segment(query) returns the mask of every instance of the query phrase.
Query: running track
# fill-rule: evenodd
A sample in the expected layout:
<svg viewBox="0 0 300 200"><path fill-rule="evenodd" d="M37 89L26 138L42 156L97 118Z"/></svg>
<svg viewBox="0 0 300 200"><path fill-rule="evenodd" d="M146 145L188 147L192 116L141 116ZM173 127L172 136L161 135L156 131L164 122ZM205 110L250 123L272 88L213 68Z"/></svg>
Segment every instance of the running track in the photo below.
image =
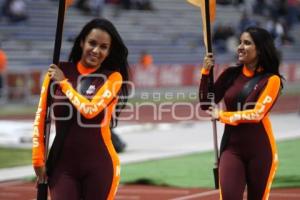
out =
<svg viewBox="0 0 300 200"><path fill-rule="evenodd" d="M120 185L117 195L116 200L203 200L215 200L219 199L218 191L209 189L186 189L170 187L144 186L138 185ZM34 183L18 181L12 182L6 182L0 183L0 200L35 200L35 195ZM295 189L274 189L271 191L270 200L296 200L300 199L300 188ZM246 200L246 193L244 198Z"/></svg>

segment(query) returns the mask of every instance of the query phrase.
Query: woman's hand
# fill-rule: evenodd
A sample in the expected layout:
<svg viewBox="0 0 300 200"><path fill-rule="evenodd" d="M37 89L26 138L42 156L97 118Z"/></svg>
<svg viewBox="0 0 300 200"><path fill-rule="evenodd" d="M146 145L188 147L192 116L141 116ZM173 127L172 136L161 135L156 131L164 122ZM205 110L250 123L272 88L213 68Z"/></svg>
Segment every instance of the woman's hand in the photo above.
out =
<svg viewBox="0 0 300 200"><path fill-rule="evenodd" d="M36 184L38 185L40 183L45 183L47 181L47 177L46 170L45 166L41 166L39 167L34 167L34 170L37 177L37 181Z"/></svg>
<svg viewBox="0 0 300 200"><path fill-rule="evenodd" d="M207 113L213 118L211 119L218 120L219 120L219 116L220 118L219 114L220 110L216 107L210 106L208 110L206 110L206 114Z"/></svg>
<svg viewBox="0 0 300 200"><path fill-rule="evenodd" d="M203 68L207 70L209 70L214 66L214 62L213 53L208 53L204 58L203 64Z"/></svg>
<svg viewBox="0 0 300 200"><path fill-rule="evenodd" d="M48 73L49 76L52 80L57 81L61 81L65 79L65 75L64 74L60 68L58 68L58 66L54 64L52 64L49 66Z"/></svg>

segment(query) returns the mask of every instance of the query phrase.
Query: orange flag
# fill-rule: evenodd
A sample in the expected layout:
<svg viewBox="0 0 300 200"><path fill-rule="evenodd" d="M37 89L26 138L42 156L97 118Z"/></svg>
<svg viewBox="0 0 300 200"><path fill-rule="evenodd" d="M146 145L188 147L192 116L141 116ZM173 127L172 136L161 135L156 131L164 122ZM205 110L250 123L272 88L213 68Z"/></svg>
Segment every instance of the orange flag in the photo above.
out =
<svg viewBox="0 0 300 200"><path fill-rule="evenodd" d="M203 26L203 32L204 42L207 50L207 35L206 24L205 7L205 0L186 0L190 3L195 6L200 7L201 14L202 18ZM210 18L211 23L214 22L215 18L216 10L216 0L209 0L209 4Z"/></svg>

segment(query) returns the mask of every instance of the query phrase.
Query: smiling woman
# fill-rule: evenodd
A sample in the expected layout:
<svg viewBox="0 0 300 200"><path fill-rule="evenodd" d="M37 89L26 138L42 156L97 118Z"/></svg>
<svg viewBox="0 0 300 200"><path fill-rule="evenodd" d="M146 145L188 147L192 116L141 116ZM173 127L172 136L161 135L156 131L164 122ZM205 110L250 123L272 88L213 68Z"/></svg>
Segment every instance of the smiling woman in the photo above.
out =
<svg viewBox="0 0 300 200"><path fill-rule="evenodd" d="M85 25L77 37L69 57L69 62L64 62L57 65L51 64L45 77L42 88L40 100L34 124L33 145L33 152L32 159L38 182L48 181L52 200L69 199L76 200L83 199L87 200L98 199L113 200L115 195L120 178L120 162L111 140L110 125L117 125L117 119L128 98L128 91L126 83L128 79L128 64L127 59L128 51L115 27L106 19L94 19ZM45 113L48 95L51 95L56 129L56 135L46 164L44 158L44 135Z"/></svg>
<svg viewBox="0 0 300 200"><path fill-rule="evenodd" d="M253 40L248 32L244 32L241 36L240 41L240 43L238 47L238 60L239 62L244 64L254 72L257 64L257 54L256 47Z"/></svg>
<svg viewBox="0 0 300 200"><path fill-rule="evenodd" d="M240 43L237 49L238 61L238 66L226 69L220 76L214 84L214 103L219 103L223 98L226 106L226 111L220 110L214 106L210 106L206 103L210 102L208 86L209 76L210 70L214 63L213 55L207 55L204 59L204 64L202 70L202 76L199 91L199 99L202 104L201 108L205 110L214 118L225 124L225 128L221 144L221 149L219 161L219 172L220 194L223 200L234 200L243 199L243 194L246 184L248 192L248 199L268 199L272 182L277 168L278 158L277 150L268 113L276 101L282 88L282 77L279 73L279 60L272 37L266 30L256 27L250 27L243 32L240 37Z"/></svg>
<svg viewBox="0 0 300 200"><path fill-rule="evenodd" d="M111 38L109 34L107 32L100 29L93 29L84 41L81 42L81 46L83 51L81 60L80 61L82 64L88 68L93 68L91 69L97 70L100 66L101 64L106 58L109 54L111 43Z"/></svg>

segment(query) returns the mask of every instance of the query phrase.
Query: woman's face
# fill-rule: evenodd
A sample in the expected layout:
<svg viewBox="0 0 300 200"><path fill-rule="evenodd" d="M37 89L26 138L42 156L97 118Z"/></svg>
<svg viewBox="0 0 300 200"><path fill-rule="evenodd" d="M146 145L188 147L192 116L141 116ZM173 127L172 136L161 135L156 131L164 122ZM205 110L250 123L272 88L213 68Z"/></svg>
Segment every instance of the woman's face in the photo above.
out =
<svg viewBox="0 0 300 200"><path fill-rule="evenodd" d="M80 62L86 67L92 68L96 68L100 67L101 63L106 59L110 52L111 44L111 37L107 32L100 29L92 29L91 31L86 37L84 41L81 41L82 54Z"/></svg>
<svg viewBox="0 0 300 200"><path fill-rule="evenodd" d="M243 64L252 66L256 66L257 60L258 60L256 46L249 33L247 32L243 32L240 38L240 42L237 50L238 58L239 62Z"/></svg>

